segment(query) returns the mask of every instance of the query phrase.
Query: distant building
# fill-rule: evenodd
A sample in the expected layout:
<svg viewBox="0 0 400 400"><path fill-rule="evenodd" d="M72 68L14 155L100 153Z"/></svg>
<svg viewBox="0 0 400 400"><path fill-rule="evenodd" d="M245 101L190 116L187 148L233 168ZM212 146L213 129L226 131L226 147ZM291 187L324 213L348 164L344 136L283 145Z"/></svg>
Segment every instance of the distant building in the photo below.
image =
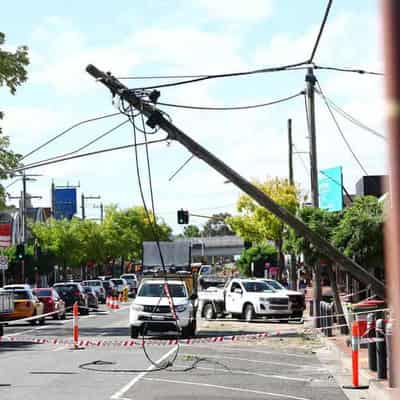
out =
<svg viewBox="0 0 400 400"><path fill-rule="evenodd" d="M369 176L363 176L356 184L356 194L359 196L365 196L370 195L379 198L386 192L388 175L371 175Z"/></svg>

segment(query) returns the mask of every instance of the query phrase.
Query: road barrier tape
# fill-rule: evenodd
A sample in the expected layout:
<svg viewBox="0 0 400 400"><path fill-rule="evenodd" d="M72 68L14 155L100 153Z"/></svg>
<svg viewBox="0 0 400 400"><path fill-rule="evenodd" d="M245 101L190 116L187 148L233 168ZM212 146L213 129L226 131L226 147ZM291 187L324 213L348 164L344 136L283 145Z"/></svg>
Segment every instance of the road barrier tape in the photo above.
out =
<svg viewBox="0 0 400 400"><path fill-rule="evenodd" d="M367 288L356 292L353 292L342 297L345 298L354 297L356 295L366 292L370 290L370 287Z"/></svg>
<svg viewBox="0 0 400 400"><path fill-rule="evenodd" d="M30 317L23 318L10 320L11 321L4 321L0 322L0 325L8 326L12 325L19 324L22 322L28 322L36 320L39 320L48 316L51 316L62 313L62 311L58 310L59 311L55 311L48 313L42 314ZM66 307L65 311L65 313L67 309Z"/></svg>
<svg viewBox="0 0 400 400"><path fill-rule="evenodd" d="M136 347L143 347L144 345L170 346L179 344L181 345L204 344L217 343L236 342L244 340L261 340L270 337L280 337L288 335L298 334L298 332L294 330L290 331L286 331L264 332L248 334L244 334L225 336L216 336L181 339L161 339L129 340L108 340L92 338L81 339L76 342L72 339L66 338L67 339L29 336L4 336L0 338L0 342L28 342L38 344L63 345L61 346L77 344L80 347L102 347L119 347L123 348Z"/></svg>

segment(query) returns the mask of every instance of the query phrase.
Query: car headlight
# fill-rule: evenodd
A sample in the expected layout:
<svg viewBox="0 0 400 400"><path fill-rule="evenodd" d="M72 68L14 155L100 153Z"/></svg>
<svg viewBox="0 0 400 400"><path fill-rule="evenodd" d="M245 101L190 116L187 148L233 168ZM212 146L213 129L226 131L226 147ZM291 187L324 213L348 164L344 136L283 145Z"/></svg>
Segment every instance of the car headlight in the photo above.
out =
<svg viewBox="0 0 400 400"><path fill-rule="evenodd" d="M131 310L139 311L143 311L144 309L143 305L132 303L131 308L133 309Z"/></svg>
<svg viewBox="0 0 400 400"><path fill-rule="evenodd" d="M182 312L186 310L187 306L183 304L184 305L179 305L175 307L175 310L178 312Z"/></svg>
<svg viewBox="0 0 400 400"><path fill-rule="evenodd" d="M258 300L260 300L260 302L267 303L269 302L269 299L267 298L262 297Z"/></svg>

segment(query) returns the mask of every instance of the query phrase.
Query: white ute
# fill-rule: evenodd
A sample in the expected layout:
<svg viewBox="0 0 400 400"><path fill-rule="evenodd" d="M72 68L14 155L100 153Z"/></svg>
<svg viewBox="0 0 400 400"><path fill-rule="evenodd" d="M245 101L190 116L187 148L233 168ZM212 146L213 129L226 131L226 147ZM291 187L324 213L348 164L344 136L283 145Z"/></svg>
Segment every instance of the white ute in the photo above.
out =
<svg viewBox="0 0 400 400"><path fill-rule="evenodd" d="M137 338L139 333L146 333L143 331L158 331L163 333L180 330L184 337L194 336L196 328L195 309L193 303L194 297L189 296L185 282L178 280L168 280L169 291L174 305L177 319L176 322L170 309L169 300L164 290L165 280L161 279L157 280L151 279L146 279L140 284L136 298L131 303L129 316L130 332L132 338Z"/></svg>
<svg viewBox="0 0 400 400"><path fill-rule="evenodd" d="M233 279L226 283L225 288L216 288L210 287L203 291L198 292L200 315L207 319L213 319L218 315L224 316L230 314L234 317L242 318L249 322L255 318L260 317L264 317L287 318L292 312L290 305L288 296L283 294L275 293L265 282L255 279Z"/></svg>

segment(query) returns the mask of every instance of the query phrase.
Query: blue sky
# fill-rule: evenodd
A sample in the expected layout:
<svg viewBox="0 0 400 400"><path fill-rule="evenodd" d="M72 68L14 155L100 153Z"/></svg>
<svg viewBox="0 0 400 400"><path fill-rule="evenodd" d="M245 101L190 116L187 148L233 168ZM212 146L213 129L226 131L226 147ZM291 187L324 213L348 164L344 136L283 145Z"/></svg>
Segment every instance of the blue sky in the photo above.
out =
<svg viewBox="0 0 400 400"><path fill-rule="evenodd" d="M303 3L290 0L274 0L120 1L102 7L91 2L61 2L46 1L18 3L10 2L2 8L1 29L7 34L7 47L26 44L30 49L29 81L12 97L3 87L0 98L5 117L2 128L11 138L13 149L23 154L67 127L81 120L116 111L109 93L85 72L86 65L92 63L116 76L162 74L218 73L243 70L302 61L308 57L327 2L320 0L310 1L308 9ZM287 148L286 129L287 119L292 117L295 148L303 152L308 149L303 99L299 97L288 103L250 111L232 112L212 112L166 109L174 123L248 178L264 179L268 176L287 176ZM181 227L176 225L176 211L179 207L203 214L226 211L234 212L239 191L196 158L170 183L167 179L189 155L178 143L151 146L151 155L156 206L161 216L178 232ZM122 207L140 204L132 149L36 169L31 172L44 174L35 182L29 184L30 193L44 196L34 204L48 205L51 179L59 185L80 183L81 191L88 195L101 195L104 203L117 203ZM383 70L377 1L368 0L335 0L316 58L317 64ZM199 83L161 90L160 101L199 105L241 105L265 102L297 93L304 88L304 71L291 71ZM326 94L346 110L370 126L384 133L382 78L317 70L317 76ZM322 102L317 98L317 140L319 169L342 164L345 184L351 193L361 172L336 130ZM385 172L385 142L338 118L347 138L370 175ZM123 120L122 116L80 127L26 160L35 161L75 149ZM92 146L89 150L132 143L132 131L127 125ZM306 194L309 187L308 173L300 158L295 156L295 178ZM88 217L98 217L99 209L87 209ZM142 81L124 81L129 87L140 86ZM14 195L20 189L17 184L9 188ZM205 223L200 219L192 219L193 223ZM160 81L150 80L143 83L152 84ZM307 154L302 154L304 161L308 163ZM145 163L141 152L145 179Z"/></svg>

